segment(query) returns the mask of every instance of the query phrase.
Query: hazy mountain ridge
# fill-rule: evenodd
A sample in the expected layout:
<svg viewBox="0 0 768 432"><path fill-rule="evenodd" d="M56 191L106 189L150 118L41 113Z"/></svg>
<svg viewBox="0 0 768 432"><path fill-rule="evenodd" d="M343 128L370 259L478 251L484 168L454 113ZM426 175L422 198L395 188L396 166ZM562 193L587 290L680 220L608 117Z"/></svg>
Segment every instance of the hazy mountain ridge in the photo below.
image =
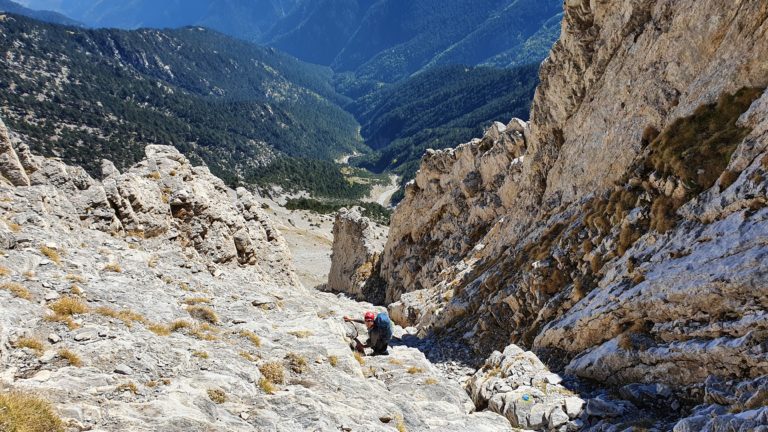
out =
<svg viewBox="0 0 768 432"><path fill-rule="evenodd" d="M78 26L82 26L82 23L69 18L62 14L47 10L33 10L22 6L16 2L9 0L0 0L0 12L5 12L27 16L36 19L47 22L64 25Z"/></svg>
<svg viewBox="0 0 768 432"><path fill-rule="evenodd" d="M541 38L537 31L562 11L561 2L556 0L461 0L447 3L434 0L407 1L403 0L262 0L247 3L231 0L211 4L208 0L181 1L175 0L158 5L148 0L91 3L80 0L66 0L55 2L44 0L26 0L30 7L55 9L92 26L110 26L133 29L139 27L177 27L187 25L202 25L247 40L274 46L303 60L331 66L338 72L353 71L359 79L393 82L435 65L454 64L505 66L519 64L526 60L538 64L546 55L550 46L534 42ZM558 28L550 25L546 39L554 42ZM530 53L515 61L505 57L517 51Z"/></svg>

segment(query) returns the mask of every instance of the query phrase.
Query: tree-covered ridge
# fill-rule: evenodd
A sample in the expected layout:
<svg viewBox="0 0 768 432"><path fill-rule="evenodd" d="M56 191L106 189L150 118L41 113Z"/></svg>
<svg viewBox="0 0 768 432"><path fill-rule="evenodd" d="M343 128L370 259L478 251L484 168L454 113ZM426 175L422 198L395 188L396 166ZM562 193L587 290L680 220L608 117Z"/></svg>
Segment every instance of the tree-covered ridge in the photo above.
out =
<svg viewBox="0 0 768 432"><path fill-rule="evenodd" d="M270 162L288 156L329 159L361 148L355 120L334 102L343 100L333 92L330 70L302 63L273 49L248 44L205 29L191 28L170 31L144 30L131 32L115 30L86 30L45 24L18 16L8 16L0 25L0 113L12 129L24 135L31 146L42 154L59 156L98 175L99 158L109 158L123 168L139 160L147 143L173 144L193 160L205 162L211 170L231 184L257 178L261 169Z"/></svg>
<svg viewBox="0 0 768 432"><path fill-rule="evenodd" d="M348 106L362 124L362 135L378 152L354 160L356 164L378 172L388 169L400 175L403 184L413 178L420 160L427 148L438 149L452 147L482 135L484 128L494 121L508 122L512 117L527 119L538 78L538 64L508 69L498 69L487 67L450 66L437 68L421 74L401 83L385 87Z"/></svg>
<svg viewBox="0 0 768 432"><path fill-rule="evenodd" d="M506 66L512 62L498 63L493 60L498 55L523 49L536 51L534 63L539 63L547 54L551 46L540 46L528 43L530 38L539 37L539 30L562 12L562 0L459 0L448 2L437 0L383 0L371 6L356 32L332 63L334 71L354 71L358 79L393 82L438 65L454 64Z"/></svg>

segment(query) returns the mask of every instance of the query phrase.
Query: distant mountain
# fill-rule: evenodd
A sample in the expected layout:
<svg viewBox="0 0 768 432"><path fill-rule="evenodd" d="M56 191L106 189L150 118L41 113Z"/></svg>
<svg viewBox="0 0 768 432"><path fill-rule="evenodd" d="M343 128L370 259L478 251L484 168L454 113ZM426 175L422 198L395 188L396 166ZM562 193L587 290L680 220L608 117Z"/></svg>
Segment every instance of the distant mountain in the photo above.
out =
<svg viewBox="0 0 768 432"><path fill-rule="evenodd" d="M368 10L375 0L307 0L302 2L288 16L277 22L270 32L262 37L261 41L296 56L301 59L319 64L330 65L357 31Z"/></svg>
<svg viewBox="0 0 768 432"><path fill-rule="evenodd" d="M45 155L58 156L98 174L100 157L110 158L123 168L141 159L145 145L151 143L172 144L196 161L204 161L212 171L232 184L247 180L258 184L262 170L278 161L280 167L301 167L302 175L312 177L313 171L336 176L338 189L324 183L322 193L346 195L350 187L330 160L342 154L365 150L357 132L358 122L338 106L347 100L333 92L331 69L304 63L270 48L264 48L201 28L160 31L85 30L42 23L19 16L8 16L0 24L0 38L6 42L0 48L0 113L12 129L23 135L34 150ZM302 161L305 157L317 160L310 165Z"/></svg>
<svg viewBox="0 0 768 432"><path fill-rule="evenodd" d="M453 64L506 66L513 63L505 58L496 59L500 54L536 50L530 61L537 64L545 57L559 32L549 35L551 43L544 46L529 43L529 39L542 37L539 32L545 25L553 22L562 10L562 0L456 0L449 2L438 0L381 0L371 7L355 33L331 65L336 71L354 71L358 79L368 79L389 82L393 82L436 65Z"/></svg>
<svg viewBox="0 0 768 432"><path fill-rule="evenodd" d="M148 27L160 28L193 25L207 26L236 37L276 47L303 60L332 67L336 72L353 72L357 79L372 81L394 82L434 66L449 64L488 65L501 67L541 62L558 35L562 8L562 0L401 0L169 0L161 2L154 0L101 1L85 0L24 0L29 7L53 9L93 26L129 28Z"/></svg>
<svg viewBox="0 0 768 432"><path fill-rule="evenodd" d="M58 11L94 27L112 27L125 29L150 28L175 28L190 25L205 26L247 40L257 40L280 19L288 14L300 0L147 0L20 0L28 7L35 9L45 9Z"/></svg>
<svg viewBox="0 0 768 432"><path fill-rule="evenodd" d="M58 24L74 26L82 26L82 24L59 13L46 10L33 10L25 7L13 1L7 0L0 0L0 12L5 12L22 15L43 21Z"/></svg>

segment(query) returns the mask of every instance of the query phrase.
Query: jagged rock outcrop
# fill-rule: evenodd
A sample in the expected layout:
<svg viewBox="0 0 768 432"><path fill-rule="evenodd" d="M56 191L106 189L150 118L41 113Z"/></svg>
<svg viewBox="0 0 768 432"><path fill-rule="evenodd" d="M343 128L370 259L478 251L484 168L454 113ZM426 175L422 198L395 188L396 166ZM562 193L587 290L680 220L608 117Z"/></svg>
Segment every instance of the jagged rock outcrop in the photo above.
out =
<svg viewBox="0 0 768 432"><path fill-rule="evenodd" d="M468 383L468 390L477 406L504 415L514 427L528 429L552 431L579 431L585 424L580 418L584 410L585 401L569 390L561 385L562 379L559 375L550 372L532 352L523 350L515 345L509 345L503 352L495 351L486 361L482 368L472 376Z"/></svg>
<svg viewBox="0 0 768 432"><path fill-rule="evenodd" d="M93 180L83 168L69 166L58 160L33 156L24 144L18 144L23 162L16 164L16 179L28 178L26 185L50 186L49 193L62 194L74 209L72 213L91 228L111 233L144 238L158 237L179 242L182 246L191 248L215 264L261 265L286 270L290 268L290 253L286 244L251 193L242 188L232 191L205 167L193 167L187 159L173 147L156 145L146 146L147 158L121 174L110 161L102 161L103 181ZM8 160L19 160L13 147L8 147ZM291 271L281 272L287 276Z"/></svg>
<svg viewBox="0 0 768 432"><path fill-rule="evenodd" d="M0 118L0 174L5 181L15 186L29 186L30 182L25 170L12 146L11 140L7 128Z"/></svg>
<svg viewBox="0 0 768 432"><path fill-rule="evenodd" d="M385 285L380 276L380 259L383 246L383 242L378 240L372 228L372 222L367 218L362 216L358 208L347 209L343 207L336 215L333 228L333 243L331 259L331 265L328 282L325 288L332 292L341 292L347 294L356 299L370 302L376 304L383 304L385 297Z"/></svg>
<svg viewBox="0 0 768 432"><path fill-rule="evenodd" d="M33 157L39 169L30 175L31 186L0 185L0 245L4 246L0 278L0 388L38 395L50 401L69 432L86 430L241 431L357 430L386 431L396 428L423 431L512 431L506 419L492 412L474 413L472 401L460 386L444 377L418 350L402 345L390 347L390 355L356 360L349 348L342 315L360 315L374 306L303 288L294 275L281 235L263 213L256 199L244 189L230 190L204 168L193 167L172 147L147 147L147 159L121 174L106 161L102 183L89 177L83 171L55 160Z"/></svg>
<svg viewBox="0 0 768 432"><path fill-rule="evenodd" d="M468 171L437 168L435 155L425 155L417 180L397 209L382 264L393 315L404 325L418 325L421 334L439 331L462 337L484 355L514 342L531 349L553 368L618 387L632 383L669 385L684 400L701 401L700 385L711 376L739 382L768 375L767 316L768 180L768 40L768 6L764 2L712 0L603 2L566 0L562 37L543 66L523 147L526 151L521 165L501 172L492 185L473 194L462 188ZM482 153L470 154L461 146L469 157L462 165L482 167ZM489 216L477 219L464 210L476 207Z"/></svg>
<svg viewBox="0 0 768 432"><path fill-rule="evenodd" d="M484 137L452 149L427 151L415 179L407 185L405 198L393 215L382 264L382 277L388 282L386 303L398 300L403 293L432 286L446 271L478 245L505 211L513 197L508 193L518 179L526 150L524 136L528 124L514 118L507 126L497 122L489 128Z"/></svg>

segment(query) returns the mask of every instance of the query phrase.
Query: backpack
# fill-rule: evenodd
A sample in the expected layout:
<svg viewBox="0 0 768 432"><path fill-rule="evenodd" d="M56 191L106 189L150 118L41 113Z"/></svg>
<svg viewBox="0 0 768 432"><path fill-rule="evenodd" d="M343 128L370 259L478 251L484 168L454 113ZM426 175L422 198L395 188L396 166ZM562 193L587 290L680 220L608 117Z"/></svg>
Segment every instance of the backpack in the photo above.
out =
<svg viewBox="0 0 768 432"><path fill-rule="evenodd" d="M391 320L385 312L382 312L377 315L374 321L376 327L383 330L383 335L385 340L389 341L391 338L393 333Z"/></svg>

